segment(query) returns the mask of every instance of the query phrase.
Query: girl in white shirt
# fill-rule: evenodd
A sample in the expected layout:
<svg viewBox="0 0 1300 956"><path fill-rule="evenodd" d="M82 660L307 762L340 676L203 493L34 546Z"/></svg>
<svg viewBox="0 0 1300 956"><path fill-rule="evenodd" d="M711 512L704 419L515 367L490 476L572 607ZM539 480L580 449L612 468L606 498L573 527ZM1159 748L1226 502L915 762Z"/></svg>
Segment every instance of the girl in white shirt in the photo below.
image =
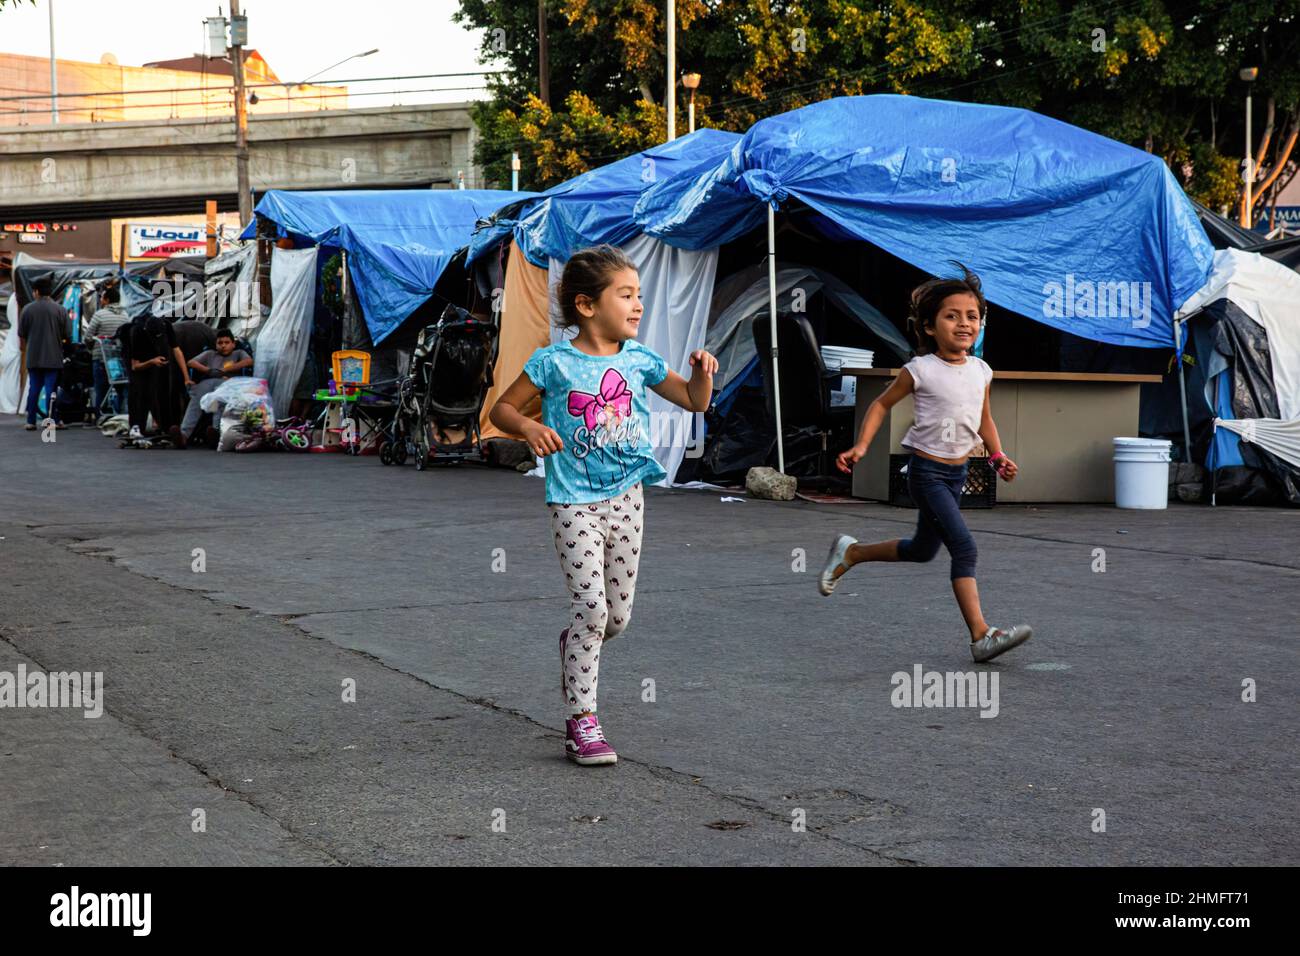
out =
<svg viewBox="0 0 1300 956"><path fill-rule="evenodd" d="M890 408L908 394L914 394L915 419L901 444L911 452L907 467L909 492L919 511L916 533L910 538L863 545L845 534L835 538L818 589L829 597L841 576L853 565L867 561L931 561L943 543L951 555L950 579L956 600L969 631L972 656L976 662L985 662L1028 640L1033 631L1027 624L1005 629L990 626L982 614L975 577L976 545L958 509L970 454L981 441L989 452L989 460L1004 480L1013 481L1019 469L1004 453L989 408L989 389L993 371L983 360L967 353L977 340L987 308L979 278L962 266L962 279L931 279L913 291L909 321L917 342L917 355L905 365L890 388L869 405L857 444L837 457L837 466L847 474L865 453Z"/></svg>

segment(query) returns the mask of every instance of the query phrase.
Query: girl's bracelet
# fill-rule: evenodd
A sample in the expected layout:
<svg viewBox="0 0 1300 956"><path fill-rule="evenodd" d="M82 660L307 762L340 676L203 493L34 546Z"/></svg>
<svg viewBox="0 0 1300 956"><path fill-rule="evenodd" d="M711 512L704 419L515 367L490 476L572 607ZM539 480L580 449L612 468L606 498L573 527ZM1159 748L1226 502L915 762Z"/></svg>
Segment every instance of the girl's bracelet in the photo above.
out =
<svg viewBox="0 0 1300 956"><path fill-rule="evenodd" d="M998 452L988 457L987 461L991 464L995 463L998 460L1006 457L1003 452Z"/></svg>

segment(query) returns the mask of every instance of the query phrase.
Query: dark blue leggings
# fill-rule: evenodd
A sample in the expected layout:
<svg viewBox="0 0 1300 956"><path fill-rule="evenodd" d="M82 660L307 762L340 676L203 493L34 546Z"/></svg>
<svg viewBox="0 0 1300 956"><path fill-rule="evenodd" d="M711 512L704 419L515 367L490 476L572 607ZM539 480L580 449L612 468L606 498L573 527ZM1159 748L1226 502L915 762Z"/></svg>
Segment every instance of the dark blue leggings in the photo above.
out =
<svg viewBox="0 0 1300 956"><path fill-rule="evenodd" d="M912 562L927 562L935 558L942 543L951 555L951 579L975 576L977 547L959 511L960 494L967 474L967 464L951 465L914 455L909 457L907 483L909 492L919 511L917 529L913 537L899 541L898 550L900 560Z"/></svg>

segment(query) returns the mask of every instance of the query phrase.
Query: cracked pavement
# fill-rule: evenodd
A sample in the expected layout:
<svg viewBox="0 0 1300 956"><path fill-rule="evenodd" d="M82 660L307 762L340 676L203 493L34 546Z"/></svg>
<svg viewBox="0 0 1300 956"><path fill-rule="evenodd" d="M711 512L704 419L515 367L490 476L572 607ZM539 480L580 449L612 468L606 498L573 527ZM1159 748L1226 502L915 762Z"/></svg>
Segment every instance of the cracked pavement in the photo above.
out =
<svg viewBox="0 0 1300 956"><path fill-rule="evenodd" d="M631 628L603 654L601 719L621 756L614 768L578 768L564 761L553 659L566 604L538 481L502 470L383 468L375 458L123 450L91 429L62 431L50 446L9 418L0 423L0 670L103 671L106 714L95 720L69 709L0 709L0 864L823 864L827 865L1300 863L1300 839L1285 807L1296 804L1296 594L1300 592L1300 512L1177 505L1159 513L1059 504L965 512L980 549L980 592L994 624L1033 623L1035 639L990 666L971 665L942 554L933 564L857 567L829 600L815 593L815 576L834 532L877 541L909 534L916 513L877 504L722 502L718 492L649 490L642 574ZM891 674L924 670L997 672L999 716L981 720L978 708L894 708ZM1240 700L1245 678L1257 681L1257 701ZM1106 810L1107 832L1093 832L1094 809ZM203 548L207 570L192 571L193 549ZM1093 571L1097 547L1105 548L1106 573ZM494 549L504 549L505 571L493 573Z"/></svg>

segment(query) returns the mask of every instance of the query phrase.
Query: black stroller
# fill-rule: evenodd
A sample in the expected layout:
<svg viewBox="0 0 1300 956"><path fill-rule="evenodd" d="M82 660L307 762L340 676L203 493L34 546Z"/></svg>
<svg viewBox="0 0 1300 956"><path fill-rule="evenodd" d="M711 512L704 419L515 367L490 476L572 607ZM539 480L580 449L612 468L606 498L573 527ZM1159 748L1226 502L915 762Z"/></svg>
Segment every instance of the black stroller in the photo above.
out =
<svg viewBox="0 0 1300 956"><path fill-rule="evenodd" d="M492 371L495 360L498 330L494 323L481 321L460 307L449 304L438 322L422 330L413 353L410 374L398 382L396 408L387 436L378 450L382 464L401 464L409 454L420 471L430 462L447 463L483 458L479 422L483 402L492 382Z"/></svg>
<svg viewBox="0 0 1300 956"><path fill-rule="evenodd" d="M65 423L83 423L92 415L94 378L91 350L83 343L64 343L64 361L57 392L58 419Z"/></svg>

